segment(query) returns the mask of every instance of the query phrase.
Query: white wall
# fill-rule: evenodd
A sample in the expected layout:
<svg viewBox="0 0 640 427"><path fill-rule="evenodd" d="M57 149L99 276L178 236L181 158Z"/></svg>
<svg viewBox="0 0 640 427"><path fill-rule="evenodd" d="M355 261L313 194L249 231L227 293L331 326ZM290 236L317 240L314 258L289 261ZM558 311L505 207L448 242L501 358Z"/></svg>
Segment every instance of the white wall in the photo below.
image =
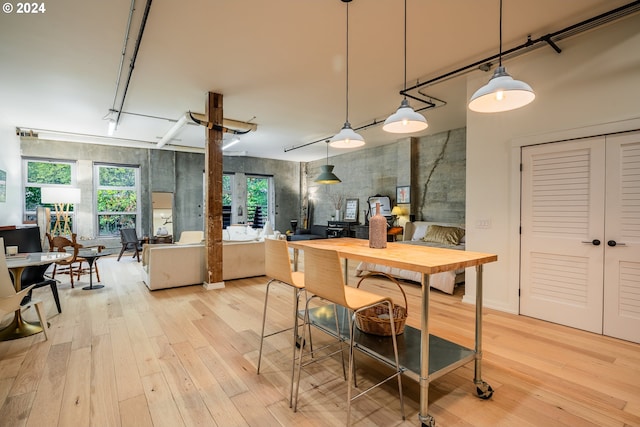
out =
<svg viewBox="0 0 640 427"><path fill-rule="evenodd" d="M536 100L531 104L516 111L494 114L467 113L467 188L466 192L467 250L498 254L498 262L484 266L483 285L485 306L518 313L519 267L519 215L520 179L518 170L520 146L615 131L638 129L640 125L640 14L619 22L558 43L563 51L559 56L550 48L542 48L505 64L509 73L515 78L529 83L536 93ZM477 72L468 77L467 92L469 96L489 79L488 75ZM475 271L468 268L465 301L475 301ZM479 227L478 221L489 221L489 228Z"/></svg>
<svg viewBox="0 0 640 427"><path fill-rule="evenodd" d="M0 225L13 225L22 223L21 213L22 195L22 181L20 157L20 146L19 139L15 134L15 126L12 126L0 118L0 169L7 171L6 186L6 203L0 202Z"/></svg>

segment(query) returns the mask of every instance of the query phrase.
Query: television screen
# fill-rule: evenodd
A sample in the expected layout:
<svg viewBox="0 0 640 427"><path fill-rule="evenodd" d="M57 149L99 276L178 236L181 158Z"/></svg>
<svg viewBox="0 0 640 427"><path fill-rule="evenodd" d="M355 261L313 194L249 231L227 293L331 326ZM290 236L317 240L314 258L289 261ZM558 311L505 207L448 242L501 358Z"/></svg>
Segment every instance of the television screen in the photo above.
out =
<svg viewBox="0 0 640 427"><path fill-rule="evenodd" d="M392 208L389 196L373 196L368 199L370 210L370 215L372 216L376 214L376 203L380 203L380 214L384 216L391 216Z"/></svg>

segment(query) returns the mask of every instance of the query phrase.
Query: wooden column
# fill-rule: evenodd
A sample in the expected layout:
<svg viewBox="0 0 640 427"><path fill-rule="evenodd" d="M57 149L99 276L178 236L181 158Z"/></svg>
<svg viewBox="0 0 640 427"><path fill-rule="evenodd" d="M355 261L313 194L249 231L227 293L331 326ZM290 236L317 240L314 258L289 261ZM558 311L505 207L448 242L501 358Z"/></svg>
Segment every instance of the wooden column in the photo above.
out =
<svg viewBox="0 0 640 427"><path fill-rule="evenodd" d="M223 161L222 148L223 134L222 130L217 130L209 126L206 131L205 159L205 221L206 263L208 274L208 282L204 285L208 289L224 288L222 265L222 230L223 226L222 217L222 191ZM223 118L223 96L220 94L208 92L205 113L207 122L222 126Z"/></svg>

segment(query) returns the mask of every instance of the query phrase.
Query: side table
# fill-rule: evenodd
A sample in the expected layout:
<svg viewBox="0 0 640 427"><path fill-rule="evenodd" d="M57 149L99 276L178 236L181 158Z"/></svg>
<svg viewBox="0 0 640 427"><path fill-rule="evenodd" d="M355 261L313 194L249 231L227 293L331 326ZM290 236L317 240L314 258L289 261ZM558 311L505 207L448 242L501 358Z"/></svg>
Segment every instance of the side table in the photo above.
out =
<svg viewBox="0 0 640 427"><path fill-rule="evenodd" d="M168 235L166 236L154 236L149 238L148 241L149 244L169 244L173 243L172 239L172 235Z"/></svg>
<svg viewBox="0 0 640 427"><path fill-rule="evenodd" d="M106 251L101 252L90 250L81 250L77 253L80 257L84 258L89 265L89 269L90 285L82 288L84 290L90 290L99 289L105 286L101 284L93 285L93 266L97 258L110 255L113 253Z"/></svg>

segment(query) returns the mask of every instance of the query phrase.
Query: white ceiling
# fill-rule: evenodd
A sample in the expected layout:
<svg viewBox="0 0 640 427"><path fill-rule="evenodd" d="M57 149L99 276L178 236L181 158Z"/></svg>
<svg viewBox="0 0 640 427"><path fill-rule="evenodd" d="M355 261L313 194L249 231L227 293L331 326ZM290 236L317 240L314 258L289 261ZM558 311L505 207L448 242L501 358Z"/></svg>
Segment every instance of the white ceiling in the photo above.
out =
<svg viewBox="0 0 640 427"><path fill-rule="evenodd" d="M231 148L253 156L306 162L326 156L326 145L321 142L285 153L285 148L329 138L341 128L345 120L345 88L346 4L339 0L157 0L152 3L115 138L156 143L187 110L204 114L207 91L223 94L224 118L257 123L258 131L242 136L240 143ZM46 12L37 14L0 13L0 128L40 129L86 135L107 136L106 115L111 108L119 109L146 1L136 0L119 92L116 97L116 86L131 0L56 0L45 2ZM349 118L353 128L386 118L400 104L403 74L403 0L372 1L354 0L349 5L349 77L350 83ZM498 0L408 0L408 86L495 54L498 50ZM503 44L505 49L524 43L529 33L534 39L629 2L620 0L504 0ZM445 106L424 112L430 124L424 135L464 126L466 118L466 79L457 78L425 88L425 92L446 102ZM177 146L204 147L205 128L191 125L185 126L165 148ZM379 125L361 131L369 147L392 142L400 137L383 133ZM424 106L412 100L414 108Z"/></svg>

